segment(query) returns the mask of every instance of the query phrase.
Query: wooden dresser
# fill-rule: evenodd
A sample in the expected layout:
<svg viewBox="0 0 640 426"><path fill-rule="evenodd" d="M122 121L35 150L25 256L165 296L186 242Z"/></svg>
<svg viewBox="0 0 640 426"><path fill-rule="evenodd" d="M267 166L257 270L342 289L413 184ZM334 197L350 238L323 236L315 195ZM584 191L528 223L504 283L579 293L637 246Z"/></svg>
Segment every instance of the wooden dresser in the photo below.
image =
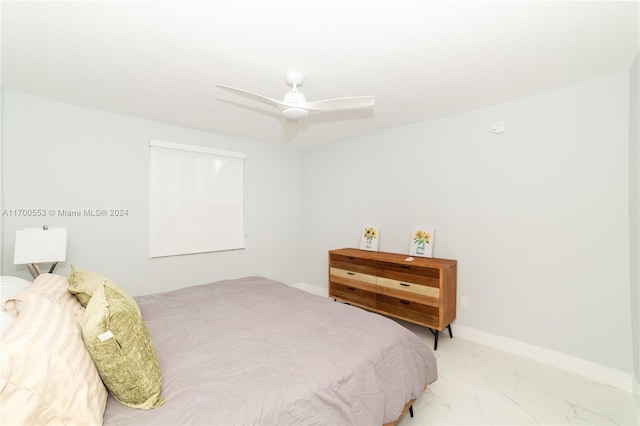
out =
<svg viewBox="0 0 640 426"><path fill-rule="evenodd" d="M439 332L447 328L452 338L451 323L456 318L456 286L457 260L415 257L413 261L407 261L410 255L380 252L375 252L346 248L329 251L329 296L336 300L364 308L368 310L422 325L429 328L435 336L434 349L437 349Z"/></svg>

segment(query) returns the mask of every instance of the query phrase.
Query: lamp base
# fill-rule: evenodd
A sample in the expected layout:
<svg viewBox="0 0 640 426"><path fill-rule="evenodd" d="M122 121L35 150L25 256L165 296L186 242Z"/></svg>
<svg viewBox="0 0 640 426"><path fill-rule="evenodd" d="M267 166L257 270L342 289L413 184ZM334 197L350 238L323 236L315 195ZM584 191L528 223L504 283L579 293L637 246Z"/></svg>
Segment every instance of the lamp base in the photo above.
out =
<svg viewBox="0 0 640 426"><path fill-rule="evenodd" d="M27 267L31 273L34 279L38 277L41 273L41 272L37 264L33 263L29 263L28 265L27 263ZM51 267L48 273L53 273L54 270L58 263L59 262L54 262Z"/></svg>

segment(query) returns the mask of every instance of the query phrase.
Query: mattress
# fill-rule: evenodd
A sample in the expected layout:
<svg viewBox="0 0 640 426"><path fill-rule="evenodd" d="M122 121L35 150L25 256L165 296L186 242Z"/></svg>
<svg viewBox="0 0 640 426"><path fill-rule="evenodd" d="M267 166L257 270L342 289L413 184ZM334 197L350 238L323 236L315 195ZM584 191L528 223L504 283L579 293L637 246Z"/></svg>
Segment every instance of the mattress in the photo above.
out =
<svg viewBox="0 0 640 426"><path fill-rule="evenodd" d="M242 424L277 425L299 424L337 425L341 424L378 425L398 419L406 402L420 396L437 377L436 359L431 349L410 331L390 319L261 277L248 277L191 287L164 293L136 297L156 349L162 375L164 405L149 411L128 408L109 397L104 418L105 425L151 424L156 425L213 425Z"/></svg>

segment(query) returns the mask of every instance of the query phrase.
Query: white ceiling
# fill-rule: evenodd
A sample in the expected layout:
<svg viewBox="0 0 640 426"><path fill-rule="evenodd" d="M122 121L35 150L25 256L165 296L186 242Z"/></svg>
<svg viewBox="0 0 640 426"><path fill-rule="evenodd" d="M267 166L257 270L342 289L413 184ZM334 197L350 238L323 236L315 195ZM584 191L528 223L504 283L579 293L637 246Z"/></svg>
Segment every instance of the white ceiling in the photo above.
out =
<svg viewBox="0 0 640 426"><path fill-rule="evenodd" d="M304 147L343 140L534 94L631 68L639 47L639 1L587 1L393 1L339 0L309 1L261 0L220 0L212 1L171 1L1 2L1 75L3 88L77 104L253 140ZM217 82L280 99L288 89L283 77L288 70L304 71L306 80L302 88L309 101L348 96L374 95L377 103L373 109L313 115L297 124L285 125L276 110L215 88Z"/></svg>

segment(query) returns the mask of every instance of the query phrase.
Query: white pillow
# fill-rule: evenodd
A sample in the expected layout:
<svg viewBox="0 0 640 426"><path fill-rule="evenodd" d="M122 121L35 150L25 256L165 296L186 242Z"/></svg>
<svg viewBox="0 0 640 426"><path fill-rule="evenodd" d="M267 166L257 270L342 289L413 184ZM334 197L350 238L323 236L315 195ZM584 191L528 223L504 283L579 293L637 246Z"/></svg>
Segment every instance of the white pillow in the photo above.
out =
<svg viewBox="0 0 640 426"><path fill-rule="evenodd" d="M12 276L0 276L0 285L1 309L0 316L1 336L8 329L15 319L15 316L14 316L5 311L5 301L9 298L26 289L31 285L30 281L20 278Z"/></svg>

